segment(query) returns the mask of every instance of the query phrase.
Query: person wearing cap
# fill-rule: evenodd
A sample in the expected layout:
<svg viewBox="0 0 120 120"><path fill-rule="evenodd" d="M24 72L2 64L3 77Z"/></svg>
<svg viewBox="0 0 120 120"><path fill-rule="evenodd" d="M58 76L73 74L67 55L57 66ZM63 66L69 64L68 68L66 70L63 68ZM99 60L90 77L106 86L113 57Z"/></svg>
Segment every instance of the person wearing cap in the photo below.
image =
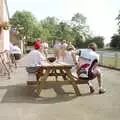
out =
<svg viewBox="0 0 120 120"><path fill-rule="evenodd" d="M99 88L99 94L104 93L105 93L105 91L102 87L101 80L102 82L100 69L98 65L99 61L99 56L96 52L97 47L96 43L93 43L93 42L89 44L87 49L82 49L76 50L73 54L74 63L75 63L77 67L76 66L77 70L77 74L80 79L84 79L88 80L89 78L89 84L90 92L93 93L94 91L93 85L91 84L90 80L92 80L97 77ZM76 55L80 56L79 57L79 61L76 60Z"/></svg>
<svg viewBox="0 0 120 120"><path fill-rule="evenodd" d="M40 40L36 40L34 46L33 45L34 49L32 50L31 51L28 55L28 63L31 67L31 65L34 66L38 66L39 65L46 60L46 59L41 52L42 47L41 42Z"/></svg>

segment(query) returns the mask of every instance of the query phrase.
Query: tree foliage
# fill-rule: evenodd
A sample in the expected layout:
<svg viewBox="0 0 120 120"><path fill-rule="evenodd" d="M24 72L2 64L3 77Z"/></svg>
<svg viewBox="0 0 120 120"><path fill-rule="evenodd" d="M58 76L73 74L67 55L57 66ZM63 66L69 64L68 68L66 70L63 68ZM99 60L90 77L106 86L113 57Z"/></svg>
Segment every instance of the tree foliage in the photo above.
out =
<svg viewBox="0 0 120 120"><path fill-rule="evenodd" d="M73 16L69 22L64 21L60 21L60 20L54 17L47 17L44 19L39 21L35 18L33 14L27 11L16 11L10 20L11 23L13 28L15 28L19 37L19 39L24 39L25 42L29 41L29 42L33 41L38 38L40 38L44 40L46 40L50 43L52 43L56 40L61 40L65 39L69 42L70 40L76 47L80 48L81 47L85 47L87 42L86 42L90 37L89 31L89 27L86 23L86 19L88 19L83 15L79 13L77 13ZM99 45L103 43L103 42L101 38L94 38L101 48L102 46L103 45ZM95 40L90 40L93 41Z"/></svg>
<svg viewBox="0 0 120 120"><path fill-rule="evenodd" d="M118 29L118 34L120 34L120 12L119 10L118 17L117 15L116 19L118 22L117 21Z"/></svg>
<svg viewBox="0 0 120 120"><path fill-rule="evenodd" d="M36 36L34 32L35 31L37 30L38 33L39 29L37 27L37 21L35 17L33 16L31 12L25 11L19 12L21 11L16 11L15 13L10 20L11 24L12 24L12 28L15 28L17 33L21 40L22 39L28 40L32 37L31 36L35 35Z"/></svg>
<svg viewBox="0 0 120 120"><path fill-rule="evenodd" d="M111 38L110 46L114 48L120 48L120 35L113 35Z"/></svg>
<svg viewBox="0 0 120 120"><path fill-rule="evenodd" d="M94 36L96 37L91 37L90 39L86 41L86 45L87 45L91 42L93 42L97 44L98 48L103 48L104 46L104 37L100 36Z"/></svg>
<svg viewBox="0 0 120 120"><path fill-rule="evenodd" d="M118 15L116 18L116 19L118 22L117 21L118 29L118 34L113 35L111 38L110 47L115 48L116 48L120 49L120 11Z"/></svg>

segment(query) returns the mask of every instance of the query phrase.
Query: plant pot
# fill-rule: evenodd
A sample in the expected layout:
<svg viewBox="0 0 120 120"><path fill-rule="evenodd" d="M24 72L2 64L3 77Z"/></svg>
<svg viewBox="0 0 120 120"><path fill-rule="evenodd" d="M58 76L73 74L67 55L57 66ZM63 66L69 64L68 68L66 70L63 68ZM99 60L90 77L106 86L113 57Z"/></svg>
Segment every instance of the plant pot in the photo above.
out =
<svg viewBox="0 0 120 120"><path fill-rule="evenodd" d="M3 27L4 30L8 30L10 28L6 26L7 27Z"/></svg>

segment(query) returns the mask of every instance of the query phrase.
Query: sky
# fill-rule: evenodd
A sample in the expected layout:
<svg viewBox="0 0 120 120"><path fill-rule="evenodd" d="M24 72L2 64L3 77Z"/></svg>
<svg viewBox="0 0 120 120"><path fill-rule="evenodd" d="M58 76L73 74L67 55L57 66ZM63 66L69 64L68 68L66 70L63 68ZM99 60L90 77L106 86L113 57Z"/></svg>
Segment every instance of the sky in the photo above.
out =
<svg viewBox="0 0 120 120"><path fill-rule="evenodd" d="M71 19L74 14L78 12L83 14L86 18L87 16L87 23L90 27L91 32L95 35L98 36L103 36L105 39L105 43L109 43L110 41L110 39L113 34L117 33L117 22L115 19L117 16L119 12L120 8L120 0L7 0L10 17L14 14L16 10L25 10L29 11L39 20L43 19L48 16L53 16L58 18L62 20L66 20L67 21Z"/></svg>

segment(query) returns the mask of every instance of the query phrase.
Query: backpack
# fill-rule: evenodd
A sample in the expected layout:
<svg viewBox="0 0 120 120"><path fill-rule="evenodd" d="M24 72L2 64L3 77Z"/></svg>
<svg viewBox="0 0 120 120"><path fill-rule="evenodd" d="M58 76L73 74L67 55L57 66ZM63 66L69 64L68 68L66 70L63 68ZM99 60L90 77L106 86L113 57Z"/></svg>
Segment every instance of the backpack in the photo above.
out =
<svg viewBox="0 0 120 120"><path fill-rule="evenodd" d="M91 64L86 63L88 64L84 64L78 67L77 72L78 78L80 79L91 80L95 78L97 74L97 70L98 62L95 58L95 60L93 60Z"/></svg>

